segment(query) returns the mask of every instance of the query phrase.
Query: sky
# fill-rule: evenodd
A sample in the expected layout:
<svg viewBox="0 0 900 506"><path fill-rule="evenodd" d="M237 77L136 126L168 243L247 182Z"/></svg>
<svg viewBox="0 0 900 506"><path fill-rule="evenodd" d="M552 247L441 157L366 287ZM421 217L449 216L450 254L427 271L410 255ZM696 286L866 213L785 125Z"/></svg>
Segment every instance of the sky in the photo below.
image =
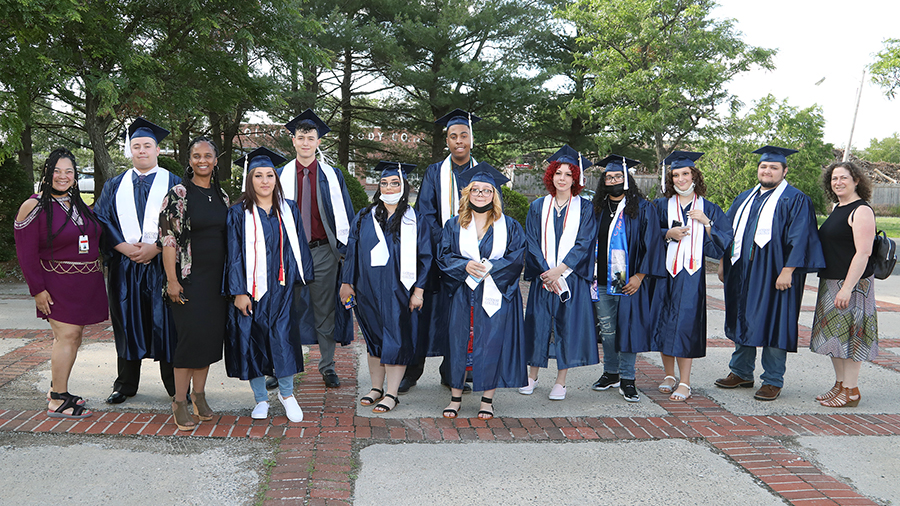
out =
<svg viewBox="0 0 900 506"><path fill-rule="evenodd" d="M718 0L719 6L710 13L716 19L732 18L745 43L761 47L779 49L774 59L775 70L756 69L736 76L727 87L748 106L771 92L779 101L787 99L790 106L804 108L817 104L822 108L826 122L824 140L840 147L847 146L862 72L884 46L883 41L888 38L900 38L900 3L896 0L855 0L851 2L840 2L833 0ZM867 148L872 138L882 139L900 131L900 93L894 100L888 100L880 87L872 83L867 72L863 90L852 145L857 149Z"/></svg>

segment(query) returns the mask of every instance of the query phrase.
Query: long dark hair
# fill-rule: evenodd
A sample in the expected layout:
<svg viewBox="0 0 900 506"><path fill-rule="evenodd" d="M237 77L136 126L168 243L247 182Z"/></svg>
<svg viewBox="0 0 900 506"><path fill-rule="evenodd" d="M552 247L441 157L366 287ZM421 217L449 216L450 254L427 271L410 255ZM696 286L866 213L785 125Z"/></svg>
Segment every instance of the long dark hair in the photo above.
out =
<svg viewBox="0 0 900 506"><path fill-rule="evenodd" d="M367 206L361 213L357 225L357 232L364 216L370 213L373 208L375 209L375 218L383 230L386 230L392 234L394 238L399 237L402 219L406 211L409 206L408 202L410 191L410 186L408 181L405 177L401 176L402 181L404 186L404 190L395 210L393 222L387 223L388 217L388 213L384 204L380 199L381 193L380 184L373 197L373 203Z"/></svg>
<svg viewBox="0 0 900 506"><path fill-rule="evenodd" d="M218 175L219 172L217 162L219 154L218 148L214 141L204 136L200 136L191 141L188 147L188 153L189 159L194 146L204 142L210 145L216 158L216 163L214 166L211 177L211 187L217 199L224 205L226 205L225 201L222 195L223 191L221 187ZM183 181L188 193L197 192L196 185L191 181L194 174L193 170L189 162L185 170ZM190 207L187 211L190 212Z"/></svg>
<svg viewBox="0 0 900 506"><path fill-rule="evenodd" d="M261 166L249 170L246 175L247 183L246 181L245 190L241 197L239 202L242 203L242 207L245 211L250 210L251 205L258 205L258 200L252 182L252 176L255 171L262 168L271 168L275 171L275 167ZM284 200L284 195L280 180L276 170L275 186L273 190L273 204L272 208L280 218L281 212L280 210L281 204Z"/></svg>
<svg viewBox="0 0 900 506"><path fill-rule="evenodd" d="M626 204L623 211L630 218L636 218L639 211L640 202L646 199L638 187L633 177L626 171L626 176L628 180L629 189L625 191ZM599 214L604 211L606 204L606 199L608 194L605 182L605 176L599 178L594 198L593 199L593 205L595 214Z"/></svg>
<svg viewBox="0 0 900 506"><path fill-rule="evenodd" d="M85 226L90 222L95 227L100 227L100 222L82 200L78 186L78 173L77 164L74 156L67 148L61 147L52 151L43 166L40 184L40 194L38 208L45 210L48 237L47 238L51 251L53 239L59 235L73 216L74 211L77 210ZM64 157L72 162L74 171L74 178L72 186L67 191L70 203L67 213L66 221L54 232L52 226L54 208L52 204L53 196L52 181L57 162Z"/></svg>

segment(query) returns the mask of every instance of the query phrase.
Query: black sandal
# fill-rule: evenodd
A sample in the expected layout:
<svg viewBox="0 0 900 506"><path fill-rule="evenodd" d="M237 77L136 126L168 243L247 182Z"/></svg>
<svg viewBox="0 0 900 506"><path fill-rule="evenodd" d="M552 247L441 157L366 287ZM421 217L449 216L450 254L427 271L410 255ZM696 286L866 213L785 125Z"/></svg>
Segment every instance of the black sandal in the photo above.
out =
<svg viewBox="0 0 900 506"><path fill-rule="evenodd" d="M360 399L360 404L364 406L369 406L379 401L384 398L384 390L372 387L370 391L378 392L380 396L377 398L373 398L368 395L365 396Z"/></svg>
<svg viewBox="0 0 900 506"><path fill-rule="evenodd" d="M479 410L478 413L478 418L482 420L488 420L492 419L494 415L493 411ZM492 398L481 397L481 402L492 406ZM480 416L483 414L490 416L484 417Z"/></svg>
<svg viewBox="0 0 900 506"><path fill-rule="evenodd" d="M443 411L443 417L445 418L452 419L457 418L458 414L458 410L450 408L448 408ZM451 402L455 402L462 403L462 397L460 396L455 397L451 396Z"/></svg>
<svg viewBox="0 0 900 506"><path fill-rule="evenodd" d="M83 400L78 396L72 395L67 392L59 393L55 392L51 392L51 399L56 400L63 400L63 404L54 410L47 409L47 416L51 418L78 419L86 418L92 416L92 412L85 409L84 405L79 405L78 401ZM71 408L73 413L69 414L64 412Z"/></svg>
<svg viewBox="0 0 900 506"><path fill-rule="evenodd" d="M377 404L372 411L376 413L386 413L397 407L399 404L399 398L391 394L385 394L381 399L388 398L393 399L395 403L393 407L390 407L382 403Z"/></svg>

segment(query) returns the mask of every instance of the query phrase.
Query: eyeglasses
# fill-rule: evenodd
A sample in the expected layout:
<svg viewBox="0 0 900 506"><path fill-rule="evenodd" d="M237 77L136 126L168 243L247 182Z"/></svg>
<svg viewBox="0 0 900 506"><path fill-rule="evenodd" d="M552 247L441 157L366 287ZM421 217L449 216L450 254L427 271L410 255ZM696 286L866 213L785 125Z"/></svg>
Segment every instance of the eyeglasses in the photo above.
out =
<svg viewBox="0 0 900 506"><path fill-rule="evenodd" d="M489 188L487 189L476 189L474 188L469 192L473 195L478 196L485 196L492 197L494 190Z"/></svg>
<svg viewBox="0 0 900 506"><path fill-rule="evenodd" d="M399 181L395 181L387 182L381 181L383 182L380 182L380 187L383 188L398 188L402 185Z"/></svg>
<svg viewBox="0 0 900 506"><path fill-rule="evenodd" d="M609 175L605 176L605 181L608 182L614 182L612 183L624 181L624 175L620 174L616 174L618 175Z"/></svg>

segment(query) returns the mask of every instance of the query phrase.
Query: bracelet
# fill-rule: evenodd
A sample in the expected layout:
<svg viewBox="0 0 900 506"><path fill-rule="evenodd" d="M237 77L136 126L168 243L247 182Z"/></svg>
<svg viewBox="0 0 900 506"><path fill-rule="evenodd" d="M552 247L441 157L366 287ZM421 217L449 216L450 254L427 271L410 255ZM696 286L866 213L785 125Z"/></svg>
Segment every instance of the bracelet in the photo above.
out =
<svg viewBox="0 0 900 506"><path fill-rule="evenodd" d="M424 299L416 294L414 292L412 295L420 300L424 302Z"/></svg>

